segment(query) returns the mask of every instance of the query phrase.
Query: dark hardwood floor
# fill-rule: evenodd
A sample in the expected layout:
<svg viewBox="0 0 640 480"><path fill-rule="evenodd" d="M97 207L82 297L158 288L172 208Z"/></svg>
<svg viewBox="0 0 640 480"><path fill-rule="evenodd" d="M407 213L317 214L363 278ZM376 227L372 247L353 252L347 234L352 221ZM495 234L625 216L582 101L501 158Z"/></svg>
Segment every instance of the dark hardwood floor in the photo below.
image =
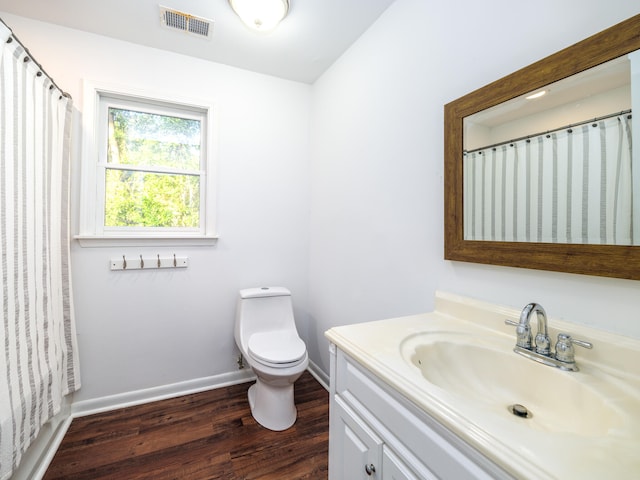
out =
<svg viewBox="0 0 640 480"><path fill-rule="evenodd" d="M283 480L306 479L326 479L328 459L328 392L306 371L295 385L295 399L299 417L294 426L284 432L274 432L261 427L251 416L245 392L251 384L247 383L74 419L43 480L78 480L203 479L274 479Z"/></svg>

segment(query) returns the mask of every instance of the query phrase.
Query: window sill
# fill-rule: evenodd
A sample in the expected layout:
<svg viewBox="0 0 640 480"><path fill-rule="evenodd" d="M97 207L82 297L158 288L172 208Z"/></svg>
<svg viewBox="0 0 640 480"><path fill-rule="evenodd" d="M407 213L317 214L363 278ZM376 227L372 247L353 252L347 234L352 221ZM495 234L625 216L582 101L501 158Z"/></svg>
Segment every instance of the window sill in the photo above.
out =
<svg viewBox="0 0 640 480"><path fill-rule="evenodd" d="M78 241L81 247L95 247L150 246L154 247L163 246L214 246L218 239L218 235L196 236L173 236L169 235L165 236L150 237L130 236L105 236L83 235L77 235L72 238Z"/></svg>

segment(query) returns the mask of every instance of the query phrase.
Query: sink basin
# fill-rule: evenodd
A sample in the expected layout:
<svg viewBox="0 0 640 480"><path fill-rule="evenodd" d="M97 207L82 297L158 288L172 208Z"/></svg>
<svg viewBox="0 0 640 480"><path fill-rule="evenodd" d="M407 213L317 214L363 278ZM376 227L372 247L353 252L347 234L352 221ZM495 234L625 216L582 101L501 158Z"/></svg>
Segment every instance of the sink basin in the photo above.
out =
<svg viewBox="0 0 640 480"><path fill-rule="evenodd" d="M597 388L605 381L586 372L567 372L537 363L514 353L512 344L489 337L485 338L456 333L429 333L410 337L403 342L401 347L403 358L418 370L424 379L441 390L462 398L479 408L489 409L532 429L594 437L603 436L624 424L623 417L606 395L599 391L611 391ZM524 406L526 411L517 406L514 414L512 405Z"/></svg>

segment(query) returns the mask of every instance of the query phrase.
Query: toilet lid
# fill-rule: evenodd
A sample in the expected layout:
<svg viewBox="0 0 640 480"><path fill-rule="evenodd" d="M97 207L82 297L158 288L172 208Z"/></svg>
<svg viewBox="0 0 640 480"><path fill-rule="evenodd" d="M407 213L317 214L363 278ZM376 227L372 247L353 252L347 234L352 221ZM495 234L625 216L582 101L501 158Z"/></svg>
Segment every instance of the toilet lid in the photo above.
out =
<svg viewBox="0 0 640 480"><path fill-rule="evenodd" d="M298 361L303 357L306 351L305 343L296 335L286 331L272 331L252 334L248 342L248 350L251 355L258 360L276 364L286 364Z"/></svg>

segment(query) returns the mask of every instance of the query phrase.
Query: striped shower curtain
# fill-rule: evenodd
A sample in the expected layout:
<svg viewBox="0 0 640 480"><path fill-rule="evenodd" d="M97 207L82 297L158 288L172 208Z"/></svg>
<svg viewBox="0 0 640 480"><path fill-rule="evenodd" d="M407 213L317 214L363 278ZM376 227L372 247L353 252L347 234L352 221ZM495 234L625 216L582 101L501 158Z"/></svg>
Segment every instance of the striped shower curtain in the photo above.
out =
<svg viewBox="0 0 640 480"><path fill-rule="evenodd" d="M71 294L69 257L69 156L72 101L58 90L16 39L4 23L0 22L0 169L0 241L2 248L0 267L0 310L3 316L0 339L5 351L0 356L0 480L8 479L19 463L23 454L46 422L60 411L63 397L79 388L79 376Z"/></svg>
<svg viewBox="0 0 640 480"><path fill-rule="evenodd" d="M633 239L631 127L631 114L623 114L537 136L470 152L464 157L464 234L466 240L626 245L638 244L640 239Z"/></svg>

